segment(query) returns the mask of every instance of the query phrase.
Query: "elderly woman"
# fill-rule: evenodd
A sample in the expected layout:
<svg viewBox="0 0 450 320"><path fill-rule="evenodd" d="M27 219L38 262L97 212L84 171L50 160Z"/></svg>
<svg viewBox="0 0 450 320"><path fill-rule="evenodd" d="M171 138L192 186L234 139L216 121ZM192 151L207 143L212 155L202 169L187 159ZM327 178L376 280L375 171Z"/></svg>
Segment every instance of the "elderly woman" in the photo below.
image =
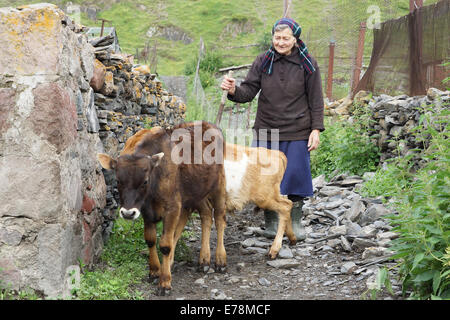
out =
<svg viewBox="0 0 450 320"><path fill-rule="evenodd" d="M225 77L221 85L222 89L228 91L228 99L234 102L243 103L251 101L260 92L256 117L253 129L255 135L252 146L260 146L268 148L277 148L283 152L288 158L287 168L280 187L282 193L295 203L291 213L293 230L298 240L303 240L307 237L301 223L302 209L304 198L313 196L313 190L310 166L310 151L317 149L320 141L319 133L324 130L323 117L324 105L320 72L316 61L309 54L306 46L300 38L301 28L293 19L284 18L277 21L272 28L272 46L265 52L261 54L255 59L245 80L237 87L234 78ZM276 234L278 221L276 212L264 210L265 228L264 235L269 238L273 238ZM278 130L279 143L271 140L270 130Z"/></svg>

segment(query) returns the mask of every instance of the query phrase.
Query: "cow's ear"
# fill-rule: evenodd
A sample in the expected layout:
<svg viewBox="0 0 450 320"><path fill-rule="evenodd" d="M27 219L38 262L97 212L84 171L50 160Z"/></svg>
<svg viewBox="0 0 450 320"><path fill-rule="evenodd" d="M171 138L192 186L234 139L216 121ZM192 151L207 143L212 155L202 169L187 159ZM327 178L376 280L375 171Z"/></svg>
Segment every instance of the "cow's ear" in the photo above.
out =
<svg viewBox="0 0 450 320"><path fill-rule="evenodd" d="M107 154L99 153L98 155L97 153L97 158L103 168L109 170L115 169L116 165L117 162L108 155Z"/></svg>
<svg viewBox="0 0 450 320"><path fill-rule="evenodd" d="M150 157L153 168L154 167L158 166L160 164L162 157L163 159L164 153L162 152L157 154L156 154Z"/></svg>

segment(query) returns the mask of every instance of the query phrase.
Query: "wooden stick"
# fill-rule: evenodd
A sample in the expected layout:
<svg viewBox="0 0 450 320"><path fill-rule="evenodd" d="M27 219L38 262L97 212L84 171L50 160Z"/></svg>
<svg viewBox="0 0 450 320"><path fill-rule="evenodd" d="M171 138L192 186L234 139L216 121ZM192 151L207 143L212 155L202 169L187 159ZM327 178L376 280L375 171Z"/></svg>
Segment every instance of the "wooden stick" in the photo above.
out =
<svg viewBox="0 0 450 320"><path fill-rule="evenodd" d="M223 111L226 100L227 99L228 91L224 90L223 91L221 101L218 112L215 122L216 125L219 126L221 121ZM232 77L233 72L234 71L230 70L227 75L229 78Z"/></svg>
<svg viewBox="0 0 450 320"><path fill-rule="evenodd" d="M381 257L372 261L367 262L367 260L365 261L361 261L355 263L358 265L360 265L360 267L365 267L376 264L385 262L390 260L394 260L391 258L396 254L389 254L389 255Z"/></svg>
<svg viewBox="0 0 450 320"><path fill-rule="evenodd" d="M245 64L243 65L237 66L233 66L219 69L219 72L223 72L231 70L235 70L245 68L251 67L252 64Z"/></svg>

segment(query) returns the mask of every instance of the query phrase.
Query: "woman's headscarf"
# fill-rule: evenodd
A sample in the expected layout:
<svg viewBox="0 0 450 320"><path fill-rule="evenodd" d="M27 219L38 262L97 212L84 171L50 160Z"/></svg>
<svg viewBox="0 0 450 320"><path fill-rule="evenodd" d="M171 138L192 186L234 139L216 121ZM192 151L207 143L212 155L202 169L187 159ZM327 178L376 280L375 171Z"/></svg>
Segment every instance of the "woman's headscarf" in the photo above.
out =
<svg viewBox="0 0 450 320"><path fill-rule="evenodd" d="M275 27L279 25L285 25L289 26L292 31L294 36L296 39L300 56L301 62L304 67L310 74L314 72L315 69L311 62L309 53L305 44L300 38L301 31L301 27L293 19L287 18L283 18L276 21L272 29L272 37L275 31ZM262 67L261 66L262 71L270 75L272 73L272 69L275 53L275 51L272 45L266 52L263 60Z"/></svg>

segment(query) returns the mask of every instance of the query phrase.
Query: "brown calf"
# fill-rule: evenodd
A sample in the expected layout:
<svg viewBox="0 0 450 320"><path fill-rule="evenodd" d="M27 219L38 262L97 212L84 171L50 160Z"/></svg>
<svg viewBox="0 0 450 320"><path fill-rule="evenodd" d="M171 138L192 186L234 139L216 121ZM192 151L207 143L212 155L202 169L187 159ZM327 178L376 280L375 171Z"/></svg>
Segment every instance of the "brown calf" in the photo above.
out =
<svg viewBox="0 0 450 320"><path fill-rule="evenodd" d="M171 284L171 275L170 268L173 263L175 246L185 226L189 216L193 210L199 211L202 221L202 231L206 225L210 230L213 210L217 231L216 265L220 268L226 267L226 253L223 242L223 235L226 221L225 214L225 175L221 160L211 162L211 158L219 156L224 147L223 135L216 126L206 122L182 123L169 131L158 127L150 130L141 130L128 140L119 158L115 160L104 154L99 154L98 158L104 169L115 169L121 205L120 215L127 219L136 219L141 213L144 220L144 237L149 248L150 277L159 277L158 295L170 294ZM207 241L203 238L207 236L208 247L201 250L199 264L210 265L209 232L202 232L202 243ZM156 252L156 222L163 220L163 233L160 240L160 249L163 255L162 266ZM204 136L213 136L215 139L205 139Z"/></svg>
<svg viewBox="0 0 450 320"><path fill-rule="evenodd" d="M280 194L280 185L283 178L287 163L287 159L283 152L259 147L257 148L226 143L224 154L224 167L226 178L226 211L242 210L247 203L253 203L260 208L274 211L278 213L279 221L277 233L268 254L270 258L275 259L282 245L282 238L285 231L291 244L295 244L296 239L292 229L291 216L292 202L287 197ZM202 241L199 262L201 266L209 266L210 256L209 242L212 220L208 210L211 204L207 203L198 203L199 211L202 223ZM134 151L135 145L151 130L142 129L127 141L124 149L121 154Z"/></svg>

